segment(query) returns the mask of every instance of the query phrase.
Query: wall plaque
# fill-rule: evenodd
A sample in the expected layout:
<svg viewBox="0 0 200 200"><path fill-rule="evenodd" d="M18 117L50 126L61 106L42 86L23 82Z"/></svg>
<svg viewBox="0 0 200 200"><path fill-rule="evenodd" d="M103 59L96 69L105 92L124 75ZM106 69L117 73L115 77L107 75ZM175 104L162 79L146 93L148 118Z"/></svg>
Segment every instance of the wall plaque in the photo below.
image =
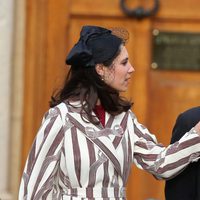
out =
<svg viewBox="0 0 200 200"><path fill-rule="evenodd" d="M153 34L152 57L152 65L151 65L153 69L176 70L200 70L200 33L180 32L160 32L160 31L156 29L157 30L153 30Z"/></svg>

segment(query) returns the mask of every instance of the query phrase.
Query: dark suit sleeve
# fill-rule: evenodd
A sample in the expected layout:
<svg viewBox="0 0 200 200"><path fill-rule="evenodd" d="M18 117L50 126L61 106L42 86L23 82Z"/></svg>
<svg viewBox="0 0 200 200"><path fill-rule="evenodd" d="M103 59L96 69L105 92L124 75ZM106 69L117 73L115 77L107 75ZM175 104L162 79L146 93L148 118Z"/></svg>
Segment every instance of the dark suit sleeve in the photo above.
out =
<svg viewBox="0 0 200 200"><path fill-rule="evenodd" d="M182 172L178 175L172 179L166 181L165 190L165 194L166 200L196 200L197 194L196 188L197 182L196 184L197 177L197 173L199 162L197 163L192 163ZM175 126L174 125L171 141L172 144L178 140L196 124L199 120L200 108L197 116L195 112L189 111L188 111L178 116Z"/></svg>

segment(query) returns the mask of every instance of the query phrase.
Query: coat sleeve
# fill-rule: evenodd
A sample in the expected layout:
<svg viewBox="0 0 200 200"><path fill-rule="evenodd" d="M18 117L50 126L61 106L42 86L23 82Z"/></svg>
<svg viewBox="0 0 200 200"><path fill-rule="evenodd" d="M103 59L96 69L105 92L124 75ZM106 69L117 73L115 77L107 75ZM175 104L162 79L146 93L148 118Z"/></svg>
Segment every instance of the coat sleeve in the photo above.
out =
<svg viewBox="0 0 200 200"><path fill-rule="evenodd" d="M62 152L63 138L64 137L62 121L59 112L56 108L52 108L44 117L42 124L36 136L29 153L22 176L19 192L19 200L25 199L29 200L50 199L58 199L57 197L59 194L58 188L56 185L56 175L58 170L59 160Z"/></svg>
<svg viewBox="0 0 200 200"><path fill-rule="evenodd" d="M157 143L156 137L149 132L148 129L138 122L133 113L132 118L133 122L135 139L134 145L134 149L133 158L136 165L140 168L150 172L158 179L166 179L171 178L182 170L190 163L196 161L200 158L200 136L195 132L193 128L188 132L184 134L182 138L178 141L166 147L159 143Z"/></svg>

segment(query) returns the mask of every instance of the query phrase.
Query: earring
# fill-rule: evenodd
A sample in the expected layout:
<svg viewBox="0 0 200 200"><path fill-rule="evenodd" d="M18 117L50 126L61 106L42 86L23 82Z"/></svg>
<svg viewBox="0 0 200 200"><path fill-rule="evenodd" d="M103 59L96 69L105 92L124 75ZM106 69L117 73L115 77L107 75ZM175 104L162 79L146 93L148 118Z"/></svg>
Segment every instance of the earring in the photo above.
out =
<svg viewBox="0 0 200 200"><path fill-rule="evenodd" d="M105 79L104 75L101 75L101 80L104 81Z"/></svg>

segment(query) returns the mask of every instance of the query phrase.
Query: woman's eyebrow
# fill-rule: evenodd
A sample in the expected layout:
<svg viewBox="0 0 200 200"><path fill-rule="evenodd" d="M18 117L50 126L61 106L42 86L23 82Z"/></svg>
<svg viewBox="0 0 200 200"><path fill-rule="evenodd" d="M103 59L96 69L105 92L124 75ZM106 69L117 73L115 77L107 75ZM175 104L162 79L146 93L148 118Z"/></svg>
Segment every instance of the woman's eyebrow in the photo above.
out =
<svg viewBox="0 0 200 200"><path fill-rule="evenodd" d="M127 61L129 58L127 57L123 59L122 60L121 62Z"/></svg>

